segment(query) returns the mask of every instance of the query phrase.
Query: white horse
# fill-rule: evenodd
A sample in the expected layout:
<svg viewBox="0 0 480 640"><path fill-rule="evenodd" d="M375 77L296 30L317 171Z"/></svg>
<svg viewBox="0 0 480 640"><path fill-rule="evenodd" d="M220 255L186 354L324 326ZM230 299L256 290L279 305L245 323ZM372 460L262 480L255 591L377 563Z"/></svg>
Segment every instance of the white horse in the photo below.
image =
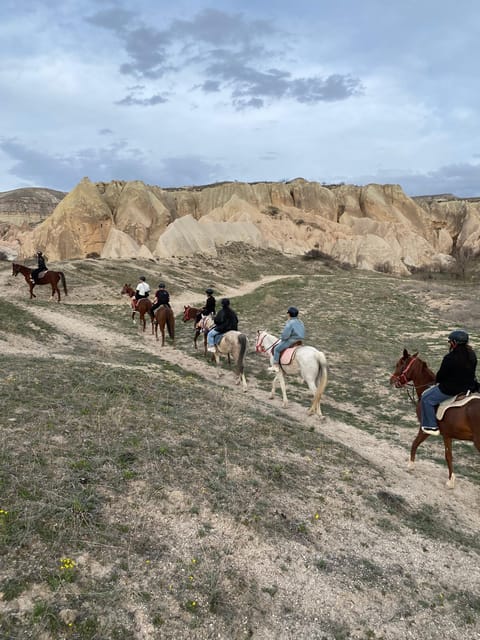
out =
<svg viewBox="0 0 480 640"><path fill-rule="evenodd" d="M286 392L285 375L300 375L301 379L306 383L313 395L313 401L307 413L322 416L320 401L327 384L328 372L327 360L324 353L310 346L298 346L294 356L289 364L281 364L279 372L275 375L272 386L270 398L274 397L277 379L279 381L282 392L284 408L288 405L288 401ZM278 338L264 331L257 331L256 346L256 352L270 356L270 364L273 365L273 347L280 342Z"/></svg>
<svg viewBox="0 0 480 640"><path fill-rule="evenodd" d="M244 392L247 392L247 384L244 372L244 362L246 353L248 346L248 339L246 335L238 331L231 330L225 333L218 344L216 344L216 349L214 355L215 362L217 366L220 364L220 355L226 355L230 364L230 356L234 359L238 377L236 384L242 383ZM203 330L209 331L215 324L212 315L203 316L197 326Z"/></svg>

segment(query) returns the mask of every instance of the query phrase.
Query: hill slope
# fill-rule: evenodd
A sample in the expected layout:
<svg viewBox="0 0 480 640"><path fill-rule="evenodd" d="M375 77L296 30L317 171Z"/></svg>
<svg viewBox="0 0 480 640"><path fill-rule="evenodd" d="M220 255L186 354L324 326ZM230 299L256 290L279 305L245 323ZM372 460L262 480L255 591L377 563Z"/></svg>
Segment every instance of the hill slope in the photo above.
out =
<svg viewBox="0 0 480 640"><path fill-rule="evenodd" d="M479 340L475 290L434 282L406 282L371 273L350 272L254 250L211 259L205 266L183 259L155 262L90 260L56 264L65 271L70 295L61 305L47 303L49 292L37 286L38 300L28 301L25 281L12 278L5 266L0 272L2 444L0 532L6 561L0 571L0 628L6 637L145 638L437 638L440 625L451 639L479 637L480 573L478 559L480 456L468 445L454 444L458 486L453 492L445 490L446 470L439 440L424 443L414 475L406 471L407 452L416 427L409 401L388 387L388 377L404 345L422 350L434 368L442 356L447 329L469 318L474 343ZM248 394L242 394L226 366L220 376L192 345L192 324L183 324L178 315L176 346L161 349L149 333L142 334L131 322L127 301L118 295L122 284L137 277L140 270L152 283L161 277L167 282L177 315L185 304L202 302L205 285L214 285L217 296L229 295L251 344L247 362ZM279 332L289 303L300 306L311 343L325 351L330 365L330 380L323 406L325 420L307 417L308 395L305 386L289 381L289 408L267 398L271 382L264 359L253 353L256 328Z"/></svg>

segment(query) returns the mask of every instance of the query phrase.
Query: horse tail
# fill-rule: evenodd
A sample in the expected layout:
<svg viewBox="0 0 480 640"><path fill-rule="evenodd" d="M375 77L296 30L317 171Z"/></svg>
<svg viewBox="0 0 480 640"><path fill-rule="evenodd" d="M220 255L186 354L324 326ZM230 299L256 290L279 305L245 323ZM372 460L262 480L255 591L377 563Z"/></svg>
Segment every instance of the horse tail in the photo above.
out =
<svg viewBox="0 0 480 640"><path fill-rule="evenodd" d="M241 375L244 373L244 361L246 353L248 342L246 335L241 333L238 337L238 340L240 344L240 350L238 360L237 362L238 374Z"/></svg>
<svg viewBox="0 0 480 640"><path fill-rule="evenodd" d="M62 283L64 290L65 295L68 295L66 281L65 277L63 272L59 272L59 273Z"/></svg>
<svg viewBox="0 0 480 640"><path fill-rule="evenodd" d="M174 315L173 310L170 309L170 313L168 314L167 321L167 327L169 336L173 341L174 339L175 330L174 332L175 323L175 319Z"/></svg>
<svg viewBox="0 0 480 640"><path fill-rule="evenodd" d="M319 351L318 350L316 359L319 368L316 379L317 385L317 389L314 395L311 407L311 412L317 412L319 407L321 398L326 387L328 379L328 367L326 358L323 352Z"/></svg>

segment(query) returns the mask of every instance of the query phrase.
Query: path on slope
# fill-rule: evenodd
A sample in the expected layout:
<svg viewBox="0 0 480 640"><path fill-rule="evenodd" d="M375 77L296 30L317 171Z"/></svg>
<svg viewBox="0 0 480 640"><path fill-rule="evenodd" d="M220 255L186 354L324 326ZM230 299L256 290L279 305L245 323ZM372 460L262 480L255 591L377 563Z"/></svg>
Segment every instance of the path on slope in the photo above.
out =
<svg viewBox="0 0 480 640"><path fill-rule="evenodd" d="M257 409L266 414L280 412L301 429L314 429L326 437L351 449L382 471L386 483L377 489L393 492L416 504L429 504L436 507L454 509L459 526L465 530L478 531L480 527L480 499L477 486L464 479L459 480L454 491L446 490L447 468L424 460L418 463L416 472L409 472L407 468L407 455L405 449L326 416L322 418L307 415L307 407L292 401L283 409L279 395L273 400L269 400L269 390L262 389L253 377L248 378L248 359L246 371L249 387L246 395L234 381L234 375L224 369L219 370L219 377L212 375L212 364L201 361L176 348L168 346L161 348L148 331L130 336L121 335L114 327L109 328L106 321L100 326L97 318L90 319L84 315L76 314L73 306L53 304L47 308L25 303L20 305L25 311L57 328L60 332L107 349L121 346L132 349L138 349L152 356L151 361L165 361L205 378L209 384L216 384L231 390L232 402L245 407L255 403ZM41 346L34 339L18 341L14 337L5 344L4 352L15 353L33 353L45 357L52 357L51 350ZM225 295L242 296L269 282L293 276L267 276L255 282L249 282L236 289L230 289ZM0 278L0 296L8 298L11 293L11 285L7 279L8 275L2 274ZM175 311L179 312L187 298L187 291L184 299L177 298ZM104 299L90 300L90 304L105 304ZM155 376L156 366L145 367ZM59 355L53 357L76 358L71 355Z"/></svg>

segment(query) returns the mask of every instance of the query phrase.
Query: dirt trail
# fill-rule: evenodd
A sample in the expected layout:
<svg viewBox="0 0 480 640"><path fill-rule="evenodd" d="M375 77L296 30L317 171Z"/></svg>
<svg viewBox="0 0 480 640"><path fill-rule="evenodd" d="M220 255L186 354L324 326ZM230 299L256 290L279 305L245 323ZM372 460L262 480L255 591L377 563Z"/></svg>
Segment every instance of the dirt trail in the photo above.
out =
<svg viewBox="0 0 480 640"><path fill-rule="evenodd" d="M61 332L108 349L121 346L140 350L151 354L153 363L157 357L159 364L163 360L207 379L210 384L217 384L232 389L232 402L243 407L255 402L258 409L267 414L276 411L281 411L300 428L307 429L313 428L328 438L353 450L374 466L381 469L385 479L385 485L377 487L400 495L418 505L425 503L454 510L459 526L465 530L478 531L480 523L479 516L480 498L477 487L462 478L457 480L457 489L451 492L445 488L448 469L423 460L417 463L417 471L412 473L407 470L407 456L405 450L389 442L379 440L369 434L327 417L321 419L315 416L308 416L306 406L291 401L286 409L282 408L280 396L270 401L268 391L261 389L253 378L248 376L248 358L246 371L249 388L245 395L235 383L233 374L223 369L219 371L219 377L212 375L212 365L192 357L178 349L167 346L162 349L148 331L127 338L105 325L100 326L97 319L91 321L78 315L66 305L53 304L49 309L25 304L20 305L25 311L54 326ZM21 345L14 339L5 344L4 352L15 353L35 352L41 356L52 357L51 349L41 348L33 339L30 344L22 339ZM236 296L244 295L269 282L292 276L268 276L235 289L230 289L223 295ZM11 291L4 274L0 278L0 296L8 297ZM184 296L176 300L177 311L183 309L183 305L192 300L187 291ZM253 345L250 345L249 358L254 358ZM155 366L151 365L151 371L155 376ZM63 358L76 356L56 356Z"/></svg>

